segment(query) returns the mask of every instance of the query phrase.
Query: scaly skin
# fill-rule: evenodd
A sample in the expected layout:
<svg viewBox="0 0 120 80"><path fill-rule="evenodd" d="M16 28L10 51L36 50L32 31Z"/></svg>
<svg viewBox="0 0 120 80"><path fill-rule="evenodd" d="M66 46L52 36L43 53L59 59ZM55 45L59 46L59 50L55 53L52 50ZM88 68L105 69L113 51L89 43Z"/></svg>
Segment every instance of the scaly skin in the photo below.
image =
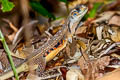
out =
<svg viewBox="0 0 120 80"><path fill-rule="evenodd" d="M66 47L66 45L68 42L69 40L71 43L72 39L72 35L73 36L76 29L79 23L82 18L86 13L88 9L87 7L83 5L80 5L78 6L70 12L70 13L67 20L66 21L66 22L63 26L62 24L62 29L61 29L49 40L42 46L38 49L33 52L32 53L32 54L25 59L22 63L17 66L16 67L18 73L26 71L28 71L30 66L28 66L30 62L31 63L32 62L33 63L32 67L34 66L35 68L39 67L40 68L40 72L43 72L45 67L46 62L47 62L54 58L62 49ZM7 71L1 75L0 76L0 80L3 80L11 77L12 75L13 77L13 73L12 70L8 70L10 71ZM61 45L54 50L49 53L45 58L43 56L46 52L55 46L60 40L64 40L63 41L62 45Z"/></svg>

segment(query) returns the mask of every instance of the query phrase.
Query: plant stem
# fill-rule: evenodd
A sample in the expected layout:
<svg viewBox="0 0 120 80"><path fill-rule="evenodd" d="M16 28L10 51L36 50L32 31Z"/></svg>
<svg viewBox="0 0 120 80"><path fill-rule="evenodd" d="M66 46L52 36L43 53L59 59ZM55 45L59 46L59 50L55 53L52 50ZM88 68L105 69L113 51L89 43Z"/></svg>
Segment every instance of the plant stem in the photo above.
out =
<svg viewBox="0 0 120 80"><path fill-rule="evenodd" d="M16 70L13 60L11 54L10 56L11 52L10 49L9 49L4 37L0 29L0 39L6 52L8 56L9 61L11 66L16 79L17 80L19 80L17 71Z"/></svg>

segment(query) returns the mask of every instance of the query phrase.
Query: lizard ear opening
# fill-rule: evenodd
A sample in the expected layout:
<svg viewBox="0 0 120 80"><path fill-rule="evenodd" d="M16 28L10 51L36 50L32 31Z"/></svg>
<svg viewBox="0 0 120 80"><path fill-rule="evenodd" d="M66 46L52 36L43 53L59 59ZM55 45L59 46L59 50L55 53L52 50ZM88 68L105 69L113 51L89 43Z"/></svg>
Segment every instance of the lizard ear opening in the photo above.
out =
<svg viewBox="0 0 120 80"><path fill-rule="evenodd" d="M79 23L75 29L75 33L76 31L76 30L84 24L84 22L79 22Z"/></svg>

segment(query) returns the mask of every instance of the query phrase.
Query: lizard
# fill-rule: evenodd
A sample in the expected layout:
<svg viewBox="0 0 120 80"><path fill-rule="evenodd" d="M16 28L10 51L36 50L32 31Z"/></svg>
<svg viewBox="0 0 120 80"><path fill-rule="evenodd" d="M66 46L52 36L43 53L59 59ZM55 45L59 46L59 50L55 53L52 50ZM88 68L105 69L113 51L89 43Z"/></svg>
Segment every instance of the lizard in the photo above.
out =
<svg viewBox="0 0 120 80"><path fill-rule="evenodd" d="M45 64L54 58L67 44L69 41L71 44L72 40L72 37L74 34L81 20L86 13L87 13L88 9L85 5L79 5L77 6L72 10L68 16L68 17L65 23L63 24L61 29L53 36L44 44L41 47L34 51L20 64L16 66L16 69L18 73L23 72L29 70L29 66L28 66L31 61L37 69L38 68L39 68L39 72L43 72L45 68ZM2 80L12 77L14 75L12 70L10 69L10 70L5 71L7 72L2 72L4 73L0 75L0 80ZM47 51L52 50L49 52ZM48 53L47 54L47 55L44 54ZM54 49L55 48L57 49Z"/></svg>

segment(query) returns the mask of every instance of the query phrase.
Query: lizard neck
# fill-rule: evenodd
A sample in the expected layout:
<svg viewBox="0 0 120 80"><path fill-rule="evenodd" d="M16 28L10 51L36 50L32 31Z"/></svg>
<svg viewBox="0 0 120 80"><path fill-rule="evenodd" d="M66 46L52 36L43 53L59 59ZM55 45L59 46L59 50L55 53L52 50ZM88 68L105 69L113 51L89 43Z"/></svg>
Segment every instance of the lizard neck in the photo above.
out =
<svg viewBox="0 0 120 80"><path fill-rule="evenodd" d="M77 26L78 28L79 21L73 22L75 21L68 20L67 27L68 28L67 35L69 41L72 42L72 36L75 34L76 30Z"/></svg>

